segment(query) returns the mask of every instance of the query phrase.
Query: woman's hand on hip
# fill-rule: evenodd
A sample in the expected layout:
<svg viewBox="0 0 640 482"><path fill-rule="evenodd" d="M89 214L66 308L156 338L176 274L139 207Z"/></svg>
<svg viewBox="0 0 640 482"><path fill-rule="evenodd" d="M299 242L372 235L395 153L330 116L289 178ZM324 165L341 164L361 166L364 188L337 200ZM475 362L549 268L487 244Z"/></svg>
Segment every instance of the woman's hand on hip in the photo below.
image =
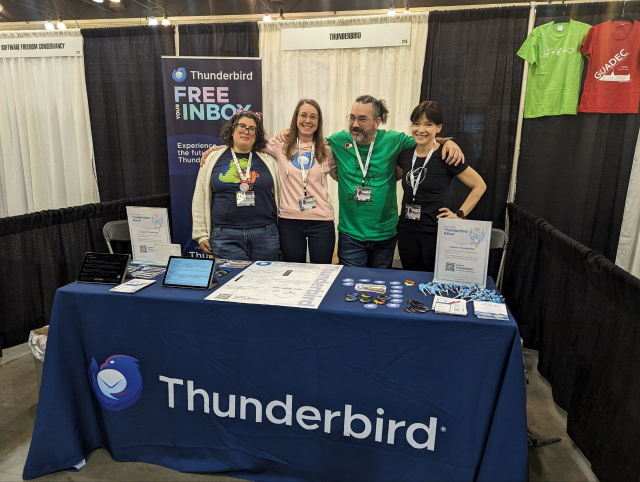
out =
<svg viewBox="0 0 640 482"><path fill-rule="evenodd" d="M435 217L440 218L463 219L456 215L458 214L453 212L449 209L445 207L439 209L440 213Z"/></svg>

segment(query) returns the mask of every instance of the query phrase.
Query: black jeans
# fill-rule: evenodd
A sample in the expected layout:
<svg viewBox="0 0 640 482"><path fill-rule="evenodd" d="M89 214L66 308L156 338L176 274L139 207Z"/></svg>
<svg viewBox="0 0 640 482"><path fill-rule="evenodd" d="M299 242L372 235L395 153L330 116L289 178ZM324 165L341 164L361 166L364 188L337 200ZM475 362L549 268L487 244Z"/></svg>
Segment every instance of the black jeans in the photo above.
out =
<svg viewBox="0 0 640 482"><path fill-rule="evenodd" d="M435 258L437 242L437 233L411 232L398 227L398 248L403 270L422 271L434 272Z"/></svg>
<svg viewBox="0 0 640 482"><path fill-rule="evenodd" d="M292 219L280 218L279 226L280 234L280 247L284 261L291 262L306 263L307 243L308 243L309 254L311 263L324 264L331 264L335 245L335 230L333 221L311 221Z"/></svg>

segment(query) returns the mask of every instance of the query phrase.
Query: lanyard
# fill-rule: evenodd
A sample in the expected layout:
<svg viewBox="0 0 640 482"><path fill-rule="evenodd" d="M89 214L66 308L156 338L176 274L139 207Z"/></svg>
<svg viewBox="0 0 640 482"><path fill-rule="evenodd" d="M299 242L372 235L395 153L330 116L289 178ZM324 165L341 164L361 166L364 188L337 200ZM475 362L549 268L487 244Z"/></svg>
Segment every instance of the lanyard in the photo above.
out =
<svg viewBox="0 0 640 482"><path fill-rule="evenodd" d="M300 143L299 139L297 139L297 147L298 151L297 152L298 156L297 158L300 165L301 171L301 175L303 184L304 192L304 196L307 197L307 186L306 188L307 182L308 170L305 170L303 163L301 162ZM310 153L309 168L311 168L311 163L313 162L315 145L313 142Z"/></svg>
<svg viewBox="0 0 640 482"><path fill-rule="evenodd" d="M354 147L358 161L362 171L362 187L366 186L365 185L365 179L368 171L374 145L375 139L371 142L366 161L366 165L365 163L364 167L362 161L356 141L352 138L354 145Z"/></svg>
<svg viewBox="0 0 640 482"><path fill-rule="evenodd" d="M247 164L246 173L243 173L235 153L232 148L231 151L234 163L237 170L240 178L243 183L248 183L250 177L250 173L252 162L252 152L249 153L248 163Z"/></svg>
<svg viewBox="0 0 640 482"><path fill-rule="evenodd" d="M411 166L410 177L411 182L410 184L412 188L413 192L413 202L415 202L415 198L419 184L420 176L419 174L416 179L414 176L414 170L415 162L417 158L417 146L413 154ZM430 160L434 151L436 142L434 138L433 148L429 152L425 159L424 163L423 163L422 167L423 171Z"/></svg>

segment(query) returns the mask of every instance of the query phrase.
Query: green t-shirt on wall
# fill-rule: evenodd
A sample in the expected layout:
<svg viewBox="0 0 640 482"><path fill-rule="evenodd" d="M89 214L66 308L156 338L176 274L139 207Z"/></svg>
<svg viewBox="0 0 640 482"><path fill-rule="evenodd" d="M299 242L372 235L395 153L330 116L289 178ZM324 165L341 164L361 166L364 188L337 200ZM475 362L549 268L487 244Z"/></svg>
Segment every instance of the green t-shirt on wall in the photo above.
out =
<svg viewBox="0 0 640 482"><path fill-rule="evenodd" d="M579 95L584 61L580 49L582 43L591 26L581 22L572 20L563 24L551 22L533 29L517 53L522 58L530 64L526 90L524 118L532 118L554 115L577 114Z"/></svg>
<svg viewBox="0 0 640 482"><path fill-rule="evenodd" d="M332 134L328 139L337 164L338 177L339 219L338 231L360 241L380 241L387 240L395 236L398 217L396 190L396 163L401 150L415 146L415 140L404 133L379 129L377 132L367 175L365 179L365 187L371 187L371 202L358 202L354 200L355 187L362 187L362 172L354 150L358 146L363 165L365 165L370 145L355 145L348 130Z"/></svg>

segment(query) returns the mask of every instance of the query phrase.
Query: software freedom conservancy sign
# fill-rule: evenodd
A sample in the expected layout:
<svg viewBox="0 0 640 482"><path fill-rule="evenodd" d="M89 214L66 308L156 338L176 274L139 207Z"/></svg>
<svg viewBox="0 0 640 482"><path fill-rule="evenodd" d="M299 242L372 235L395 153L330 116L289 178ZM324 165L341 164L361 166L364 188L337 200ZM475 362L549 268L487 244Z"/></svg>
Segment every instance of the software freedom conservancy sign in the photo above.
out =
<svg viewBox="0 0 640 482"><path fill-rule="evenodd" d="M23 57L44 57L67 56L79 56L83 55L83 37L78 36L72 37L54 37L22 38L0 39L0 58Z"/></svg>

